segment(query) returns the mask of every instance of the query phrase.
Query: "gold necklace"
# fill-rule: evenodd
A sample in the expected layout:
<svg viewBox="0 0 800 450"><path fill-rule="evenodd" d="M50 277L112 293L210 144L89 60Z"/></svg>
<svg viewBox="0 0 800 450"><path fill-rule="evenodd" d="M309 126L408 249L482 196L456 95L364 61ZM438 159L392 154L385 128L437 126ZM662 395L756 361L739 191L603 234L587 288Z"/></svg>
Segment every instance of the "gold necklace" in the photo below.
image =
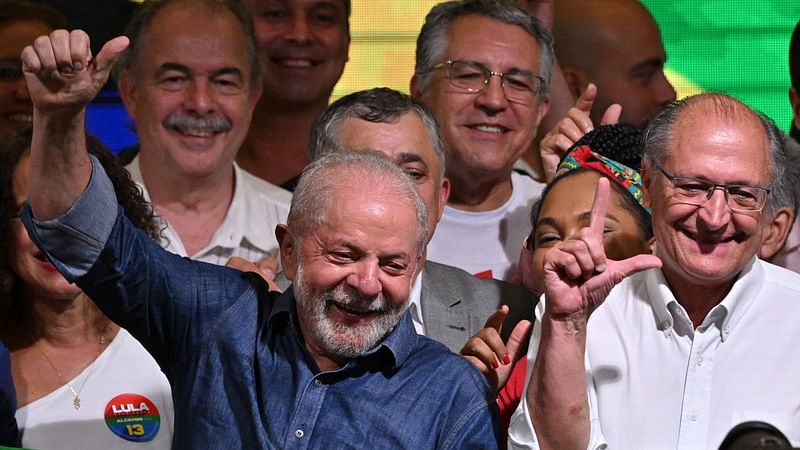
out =
<svg viewBox="0 0 800 450"><path fill-rule="evenodd" d="M95 363L101 352L102 347L105 343L105 336L100 336L98 343L98 349L92 361L89 366L89 370L81 386L77 390L68 382L64 378L62 372L58 370L44 349L41 345L38 347L44 357L56 374L58 379L62 384L67 386L67 387L74 397L73 401L73 405L76 410L80 409L81 403L80 394L87 383L95 368Z"/></svg>

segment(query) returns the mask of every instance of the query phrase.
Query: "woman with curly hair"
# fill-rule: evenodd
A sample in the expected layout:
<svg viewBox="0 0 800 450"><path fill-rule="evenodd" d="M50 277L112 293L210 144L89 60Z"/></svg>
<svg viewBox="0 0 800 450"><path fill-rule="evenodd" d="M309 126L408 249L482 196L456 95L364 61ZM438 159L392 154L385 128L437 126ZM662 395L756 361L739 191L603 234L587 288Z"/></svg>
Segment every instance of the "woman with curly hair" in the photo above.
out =
<svg viewBox="0 0 800 450"><path fill-rule="evenodd" d="M643 188L640 173L642 150L640 143L641 131L631 125L620 124L601 126L584 136L564 155L554 175L531 210L532 231L526 240L520 256L520 282L538 298L544 292L544 255L559 242L578 234L588 224L600 178L609 180L609 200L603 238L606 255L611 259L620 260L639 254L650 253L654 242L650 212L643 204ZM479 330L460 351L486 375L492 385L498 392L498 404L501 415L501 431L506 434L512 414L521 400L527 375L527 361L524 357L515 364L499 336L496 328L489 323L503 322L507 309L490 317L486 327ZM538 304L537 314L541 313L542 304Z"/></svg>
<svg viewBox="0 0 800 450"><path fill-rule="evenodd" d="M78 287L66 281L31 241L18 216L27 198L29 153L31 131L30 127L6 134L0 145L0 337L10 351L13 377L18 402L17 418L24 447L39 448L170 448L172 438L173 410L168 381L153 359L131 335L110 321ZM138 226L157 239L159 231L153 219L153 212L128 174L96 139L89 138L87 143L91 154L98 158L113 181L118 199L126 215Z"/></svg>

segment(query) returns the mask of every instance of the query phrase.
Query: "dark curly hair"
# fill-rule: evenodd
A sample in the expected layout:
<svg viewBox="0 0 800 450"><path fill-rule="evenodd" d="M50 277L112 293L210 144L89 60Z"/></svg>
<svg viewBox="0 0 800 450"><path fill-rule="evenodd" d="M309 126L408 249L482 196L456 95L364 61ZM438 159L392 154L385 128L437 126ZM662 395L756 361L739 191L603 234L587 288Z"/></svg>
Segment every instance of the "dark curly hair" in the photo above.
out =
<svg viewBox="0 0 800 450"><path fill-rule="evenodd" d="M641 162L643 153L642 136L642 130L632 125L621 123L612 125L603 125L586 134L577 141L565 154L583 145L588 145L595 152L606 157L623 164L637 171L641 170Z"/></svg>
<svg viewBox="0 0 800 450"><path fill-rule="evenodd" d="M632 125L626 124L616 124L614 125L603 125L584 135L563 154L562 159L580 146L587 145L596 153L623 164L640 172L643 152L642 140L642 130ZM629 211L639 225L643 239L649 239L653 237L651 216L637 201L634 197L614 180L610 180L611 189L618 194L617 198L623 208ZM563 174L550 181L532 207L530 217L532 227L531 236L535 230L542 204L547 195L555 184L564 179L592 169L580 168ZM530 238L529 243L532 249L532 243ZM607 178L605 174L600 175Z"/></svg>
<svg viewBox="0 0 800 450"><path fill-rule="evenodd" d="M32 128L28 126L4 133L0 144L0 327L5 330L10 326L28 322L26 302L20 301L21 293L21 281L11 268L10 253L12 222L19 213L13 190L13 180L14 172L19 162L30 150L32 135ZM143 230L154 240L159 240L161 231L150 204L145 200L140 189L127 172L117 161L112 153L96 138L87 135L87 150L98 159L113 183L118 201L127 217L138 227ZM0 332L3 336L7 336L7 331ZM35 339L35 335L28 338Z"/></svg>

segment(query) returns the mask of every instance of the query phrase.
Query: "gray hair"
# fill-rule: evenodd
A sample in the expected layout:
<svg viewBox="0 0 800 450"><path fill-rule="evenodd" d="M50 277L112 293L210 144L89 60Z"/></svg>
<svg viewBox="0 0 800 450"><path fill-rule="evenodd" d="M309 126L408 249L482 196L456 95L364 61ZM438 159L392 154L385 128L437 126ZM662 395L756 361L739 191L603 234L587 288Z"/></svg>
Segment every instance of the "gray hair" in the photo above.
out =
<svg viewBox="0 0 800 450"><path fill-rule="evenodd" d="M772 197L779 207L789 207L793 212L796 218L800 201L800 144L788 135L781 132L785 157L785 168L783 176L780 181L773 187Z"/></svg>
<svg viewBox="0 0 800 450"><path fill-rule="evenodd" d="M433 7L427 16L417 39L415 72L420 82L421 91L425 93L429 90L432 74L436 65L445 57L444 53L447 47L447 33L453 21L462 16L479 16L522 27L538 44L540 52L540 75L544 80L540 89L540 102L544 99L548 91L554 58L553 41L552 34L535 18L509 0L462 0L442 3Z"/></svg>
<svg viewBox="0 0 800 450"><path fill-rule="evenodd" d="M262 69L253 22L249 13L239 0L147 0L136 13L128 24L124 33L130 40L128 48L123 52L114 68L115 79L119 80L119 73L128 72L132 81L136 84L136 70L140 61L142 51L153 21L161 10L169 5L178 4L185 8L193 8L217 15L224 11L230 11L237 20L238 28L242 30L246 46L247 55L250 68L250 78L251 89L261 83ZM203 31L198 29L198 33Z"/></svg>
<svg viewBox="0 0 800 450"><path fill-rule="evenodd" d="M330 105L316 121L310 136L310 145L309 149L312 161L325 154L343 150L340 140L340 126L348 119L358 119L376 123L395 123L407 114L414 113L422 122L426 129L430 141L440 162L439 179L444 178L445 162L444 145L440 136L437 122L427 106L405 94L389 88L373 88L352 93L339 99Z"/></svg>
<svg viewBox="0 0 800 450"><path fill-rule="evenodd" d="M756 118L761 124L768 142L769 160L769 186L774 190L779 189L785 169L785 158L781 133L772 120L761 113L754 110L739 100L727 94L707 92L688 97L671 103L652 119L644 132L643 143L644 148L643 161L649 165L655 163L662 164L670 150L675 126L682 112L686 111L690 106L704 102L710 102L716 114L723 117L732 117L739 113L749 114ZM769 195L764 211L766 216L771 217L782 205L781 195Z"/></svg>
<svg viewBox="0 0 800 450"><path fill-rule="evenodd" d="M372 190L379 186L394 192L397 197L408 201L415 206L417 225L417 259L421 258L429 236L428 223L428 212L415 183L392 161L385 154L375 151L359 151L357 152L334 152L323 155L309 164L303 171L299 182L294 192L287 221L289 227L295 235L301 238L323 224L334 193L339 187Z"/></svg>

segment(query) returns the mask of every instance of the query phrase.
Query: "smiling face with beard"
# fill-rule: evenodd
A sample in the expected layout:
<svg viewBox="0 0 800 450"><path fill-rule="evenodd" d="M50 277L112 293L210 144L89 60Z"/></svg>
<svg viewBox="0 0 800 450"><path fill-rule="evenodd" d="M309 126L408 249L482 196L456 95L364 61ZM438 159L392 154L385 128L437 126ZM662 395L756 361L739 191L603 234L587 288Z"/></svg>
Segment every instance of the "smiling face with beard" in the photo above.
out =
<svg viewBox="0 0 800 450"><path fill-rule="evenodd" d="M303 179L295 197L287 226L279 226L277 233L281 246L281 257L286 277L292 281L297 307L297 320L307 348L322 370L334 369L377 346L399 323L407 307L412 281L419 268L426 235L418 230L428 222L425 214L418 216L418 209L424 206L414 185L391 161L380 155L383 163L392 172L367 175L364 171L336 170L310 174L326 181L320 189L328 194L306 194ZM403 196L393 184L386 181L388 176L395 177L417 196L414 202ZM293 214L302 214L320 219L304 224ZM320 196L328 196L323 205L305 206L301 203L317 201ZM352 152L353 157L367 158L360 152ZM329 159L348 155L331 154ZM336 183L326 183L335 178Z"/></svg>
<svg viewBox="0 0 800 450"><path fill-rule="evenodd" d="M295 278L294 289L298 309L302 311L301 314L311 319L312 328L309 332L324 351L336 357L350 359L360 356L377 346L397 325L408 306L408 302L397 304L389 304L382 294L371 296L361 294L356 290L342 283L315 296L304 278L302 263L298 268ZM333 315L360 317L366 320L338 321Z"/></svg>

